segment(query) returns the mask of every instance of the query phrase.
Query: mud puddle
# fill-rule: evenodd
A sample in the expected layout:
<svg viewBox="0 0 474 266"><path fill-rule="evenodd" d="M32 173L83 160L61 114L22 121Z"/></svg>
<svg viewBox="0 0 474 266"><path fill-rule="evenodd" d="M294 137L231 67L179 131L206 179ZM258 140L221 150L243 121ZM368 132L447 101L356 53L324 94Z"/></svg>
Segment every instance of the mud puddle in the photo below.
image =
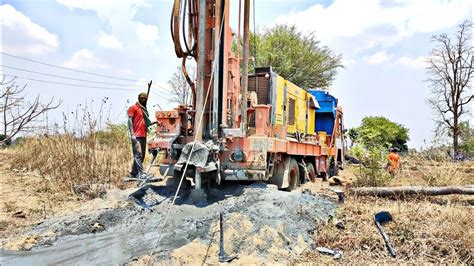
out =
<svg viewBox="0 0 474 266"><path fill-rule="evenodd" d="M220 212L225 213L226 241L228 251L243 258L245 254L266 259L276 253L285 254L285 258L278 258L281 260L298 254L304 246L309 243L318 220L324 220L334 213L335 203L327 198L298 193L283 192L259 183L248 186L240 185L213 190L214 199L206 206L199 207L192 205L189 199L184 198L175 205L163 233L162 240L154 251L154 261L177 263L199 263L206 261L212 263L217 257L215 235L216 226ZM37 242L30 251L12 251L2 250L2 265L43 265L47 264L88 265L118 264L131 262L150 253L158 236L167 211L170 206L170 194L166 187L149 187L147 192L143 192L145 208L132 204L125 208L108 209L91 215L86 214L47 221L37 226L24 235L39 235ZM182 255L193 249L197 256L195 261L182 260L191 257ZM203 247L202 256L196 246Z"/></svg>

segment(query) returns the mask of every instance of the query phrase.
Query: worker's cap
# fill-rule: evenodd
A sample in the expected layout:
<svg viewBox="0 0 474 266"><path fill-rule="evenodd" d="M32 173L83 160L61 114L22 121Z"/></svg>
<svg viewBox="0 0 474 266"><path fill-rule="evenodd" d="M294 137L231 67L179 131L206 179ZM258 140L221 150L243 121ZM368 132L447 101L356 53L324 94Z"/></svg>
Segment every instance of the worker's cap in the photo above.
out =
<svg viewBox="0 0 474 266"><path fill-rule="evenodd" d="M146 98L147 100L148 96L147 93L143 92L139 94L138 97L139 98Z"/></svg>

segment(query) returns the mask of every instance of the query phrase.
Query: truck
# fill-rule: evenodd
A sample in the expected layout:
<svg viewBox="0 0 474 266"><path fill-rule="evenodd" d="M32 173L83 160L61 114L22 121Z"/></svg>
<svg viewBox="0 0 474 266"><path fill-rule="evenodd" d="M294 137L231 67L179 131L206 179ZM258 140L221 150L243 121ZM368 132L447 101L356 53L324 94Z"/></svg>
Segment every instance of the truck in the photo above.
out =
<svg viewBox="0 0 474 266"><path fill-rule="evenodd" d="M343 127L343 111L336 98L322 90L299 87L273 71L272 67L255 67L255 73L248 74L249 21L250 5L248 0L244 0L243 33L242 53L231 50L235 35L229 26L229 1L220 0L210 1L189 0L185 2L175 0L172 13L171 28L177 56L183 59L182 70L192 89L193 100L191 105L181 105L171 111L157 111L155 115L157 123L155 135L148 141L148 148L154 157L161 153L160 173L165 176L172 176L176 189L189 184L184 180L189 177L194 183L191 193L193 200L198 201L206 198L205 184L220 184L225 181L261 181L274 184L279 188L291 191L307 181L315 182L317 177L326 178L337 173L337 169L342 166L344 152ZM194 82L187 75L186 61L189 57L195 59L197 77ZM180 31L187 25L187 32Z"/></svg>

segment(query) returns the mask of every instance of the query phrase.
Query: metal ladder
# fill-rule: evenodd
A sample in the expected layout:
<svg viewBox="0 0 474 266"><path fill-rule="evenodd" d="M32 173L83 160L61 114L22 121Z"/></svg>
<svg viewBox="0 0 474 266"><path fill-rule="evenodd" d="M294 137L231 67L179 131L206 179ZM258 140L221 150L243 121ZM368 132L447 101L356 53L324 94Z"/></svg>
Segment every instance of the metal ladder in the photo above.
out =
<svg viewBox="0 0 474 266"><path fill-rule="evenodd" d="M272 178L273 174L274 164L275 153L270 153L268 160L267 171L268 171L267 180L271 178Z"/></svg>

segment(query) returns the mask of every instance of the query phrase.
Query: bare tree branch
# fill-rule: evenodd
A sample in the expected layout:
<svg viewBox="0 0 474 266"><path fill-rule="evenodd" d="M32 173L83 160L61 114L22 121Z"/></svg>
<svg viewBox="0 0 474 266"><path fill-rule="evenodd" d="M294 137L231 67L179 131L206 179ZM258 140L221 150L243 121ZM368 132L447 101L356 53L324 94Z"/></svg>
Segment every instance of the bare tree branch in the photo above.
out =
<svg viewBox="0 0 474 266"><path fill-rule="evenodd" d="M431 51L431 56L427 61L428 65L427 69L430 77L427 79L432 89L432 95L427 102L435 111L439 117L438 121L439 125L448 129L453 138L453 146L455 154L459 152L459 144L460 124L463 118L463 115L470 112L462 107L468 104L473 98L471 79L474 71L473 67L472 22L466 20L459 25L456 35L452 38L445 34L436 35L431 38L438 45Z"/></svg>
<svg viewBox="0 0 474 266"><path fill-rule="evenodd" d="M59 100L57 104L53 104L55 98L51 98L50 101L45 104L41 103L39 95L31 102L26 102L24 91L27 85L20 87L17 86L14 79L6 82L4 76L2 79L0 94L0 101L1 105L0 109L3 113L2 120L2 137L0 140L0 145L8 144L12 138L21 132L31 131L38 127L34 126L37 121L39 116L53 109L55 109L62 103Z"/></svg>
<svg viewBox="0 0 474 266"><path fill-rule="evenodd" d="M186 78L182 73L181 67L177 67L176 71L168 82L171 87L173 92L173 97L172 95L171 101L177 103L181 105L190 105L192 100L192 90ZM190 79L194 79L194 72L187 70L188 74L190 77Z"/></svg>

